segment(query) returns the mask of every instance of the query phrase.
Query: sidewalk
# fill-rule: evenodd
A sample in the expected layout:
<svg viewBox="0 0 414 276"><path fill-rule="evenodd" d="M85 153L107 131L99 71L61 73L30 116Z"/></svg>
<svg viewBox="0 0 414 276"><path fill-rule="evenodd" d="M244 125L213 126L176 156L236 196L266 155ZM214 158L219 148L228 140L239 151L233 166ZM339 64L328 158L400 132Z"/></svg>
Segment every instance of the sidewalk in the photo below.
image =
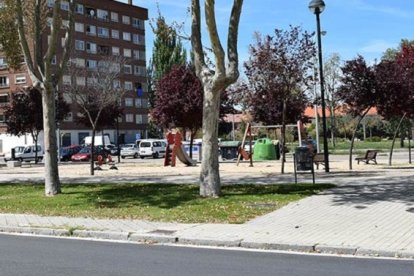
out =
<svg viewBox="0 0 414 276"><path fill-rule="evenodd" d="M414 258L414 167L397 168L363 165L363 169L350 172L337 170L329 174L319 171L317 177L317 182L326 182L338 184L335 188L290 204L276 211L241 225L217 224L185 224L152 222L135 220L113 220L86 218L48 217L19 214L0 214L0 231L5 232L118 240L134 242L222 246L293 251L409 258ZM221 177L224 183L269 183L292 182L292 175L281 175L277 172L270 173L266 164L256 165L255 173L244 174L224 169ZM180 169L180 174L176 175L167 170L162 174L156 175L136 176L116 174L111 176L107 175L96 175L93 181L118 182L135 180L144 181L180 182L195 181L198 170L185 172ZM0 172L0 181L4 182L27 177L32 179L37 177L33 171L27 175ZM69 181L79 180L83 182L90 179L86 176L77 176ZM309 175L303 177L310 182ZM69 175L62 178L69 180Z"/></svg>

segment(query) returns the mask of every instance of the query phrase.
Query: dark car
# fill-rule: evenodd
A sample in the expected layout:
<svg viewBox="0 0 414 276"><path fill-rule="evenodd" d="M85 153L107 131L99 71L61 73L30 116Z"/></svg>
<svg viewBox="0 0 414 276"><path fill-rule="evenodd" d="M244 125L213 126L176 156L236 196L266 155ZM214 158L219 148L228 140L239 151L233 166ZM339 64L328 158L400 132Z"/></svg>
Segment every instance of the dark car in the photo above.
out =
<svg viewBox="0 0 414 276"><path fill-rule="evenodd" d="M109 145L105 145L105 148L107 152L113 156L117 156L119 154L117 146L112 144L107 144Z"/></svg>
<svg viewBox="0 0 414 276"><path fill-rule="evenodd" d="M91 157L91 148L89 147L84 147L77 153L73 155L72 154L71 161L90 161ZM94 152L94 161L97 161L99 155L103 156L105 159L107 156L107 152L101 147L95 147Z"/></svg>
<svg viewBox="0 0 414 276"><path fill-rule="evenodd" d="M64 147L60 148L60 151L59 156L61 161L70 161L72 156L73 155L79 152L82 148L81 146L77 145L71 145L73 146Z"/></svg>

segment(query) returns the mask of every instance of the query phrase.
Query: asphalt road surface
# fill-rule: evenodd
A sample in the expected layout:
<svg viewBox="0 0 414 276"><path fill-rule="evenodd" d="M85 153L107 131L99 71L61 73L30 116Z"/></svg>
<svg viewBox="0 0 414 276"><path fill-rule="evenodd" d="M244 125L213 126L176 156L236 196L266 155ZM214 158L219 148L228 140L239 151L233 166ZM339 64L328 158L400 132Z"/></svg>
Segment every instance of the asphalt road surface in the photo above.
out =
<svg viewBox="0 0 414 276"><path fill-rule="evenodd" d="M130 244L82 240L0 235L0 275L40 275L44 276L53 275L135 275L164 275L173 276L194 275L198 276L209 275L256 275L305 275L309 276L334 275L367 275L386 276L413 275L414 267L414 260L396 260L338 257L260 252L196 248Z"/></svg>

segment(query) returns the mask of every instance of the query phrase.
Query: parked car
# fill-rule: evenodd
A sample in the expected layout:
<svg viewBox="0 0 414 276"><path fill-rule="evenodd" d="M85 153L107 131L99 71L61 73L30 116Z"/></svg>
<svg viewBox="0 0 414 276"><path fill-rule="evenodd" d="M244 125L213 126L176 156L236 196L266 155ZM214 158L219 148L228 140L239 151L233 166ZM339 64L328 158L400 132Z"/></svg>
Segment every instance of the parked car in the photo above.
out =
<svg viewBox="0 0 414 276"><path fill-rule="evenodd" d="M71 156L71 161L90 161L91 157L91 148L89 147L84 147L77 153ZM98 160L98 156L101 155L105 158L106 158L107 154L105 150L101 147L95 147L94 152L94 161L96 161Z"/></svg>
<svg viewBox="0 0 414 276"><path fill-rule="evenodd" d="M146 157L151 157L155 158L164 157L165 155L167 143L165 141L161 140L150 139L141 140L141 141L139 145L139 154L142 159Z"/></svg>
<svg viewBox="0 0 414 276"><path fill-rule="evenodd" d="M23 153L25 146L16 146L18 147L14 147L12 150L14 149L14 159L12 158L12 154L11 152L7 152L4 157L4 161L7 162L12 160L16 160L16 155L21 155L19 154Z"/></svg>
<svg viewBox="0 0 414 276"><path fill-rule="evenodd" d="M43 150L41 146L39 145L29 145L24 148L22 153L16 154L15 153L15 158L16 160L28 162L32 161L36 161L40 162L43 158Z"/></svg>
<svg viewBox="0 0 414 276"><path fill-rule="evenodd" d="M140 153L139 154L139 149L138 145L134 144L125 144L121 149L120 154L123 159L127 157L129 157L138 158Z"/></svg>
<svg viewBox="0 0 414 276"><path fill-rule="evenodd" d="M107 144L109 145L105 145L105 150L110 154L114 156L117 156L118 154L118 149L116 145L112 144Z"/></svg>
<svg viewBox="0 0 414 276"><path fill-rule="evenodd" d="M70 161L72 156L73 155L79 152L82 148L81 146L77 145L73 145L69 146L60 148L60 151L59 156L61 161Z"/></svg>

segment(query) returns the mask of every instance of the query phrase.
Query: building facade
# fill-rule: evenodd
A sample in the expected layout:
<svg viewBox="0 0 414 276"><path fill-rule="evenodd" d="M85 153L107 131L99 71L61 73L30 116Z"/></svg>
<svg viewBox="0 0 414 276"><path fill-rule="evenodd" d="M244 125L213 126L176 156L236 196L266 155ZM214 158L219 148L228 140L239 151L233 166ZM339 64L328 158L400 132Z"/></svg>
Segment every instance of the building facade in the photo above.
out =
<svg viewBox="0 0 414 276"><path fill-rule="evenodd" d="M146 72L145 21L149 18L147 9L132 5L132 0L127 3L111 0L78 0L75 9L75 26L73 34L73 42L71 56L71 61L76 62L77 66L93 71L102 56L122 56L125 60L122 75L115 85L122 86L126 92L122 100L123 116L118 120L118 124L108 129L103 130L104 134L109 136L111 141L115 143L123 143L132 142L141 137L145 137L148 123L148 98ZM5 119L1 107L10 103L11 93L21 90L31 85L31 81L23 65L21 71L15 72L8 68L6 57L0 54L0 132L5 133ZM70 97L64 94L64 98L71 106L71 111L59 127L59 145L64 146L81 143L83 139L91 134L91 127L82 125L77 122L77 116L81 115L75 104L71 102ZM69 8L69 2L61 1L62 24L68 24L67 20ZM62 30L61 37L62 44L58 49L53 62L59 64L63 50L64 33ZM47 50L50 30L46 29L42 37L42 48ZM67 85L72 76L64 75L58 86ZM48 7L53 8L54 0L48 0ZM80 83L87 83L87 79L76 79ZM48 18L49 25L52 18Z"/></svg>

